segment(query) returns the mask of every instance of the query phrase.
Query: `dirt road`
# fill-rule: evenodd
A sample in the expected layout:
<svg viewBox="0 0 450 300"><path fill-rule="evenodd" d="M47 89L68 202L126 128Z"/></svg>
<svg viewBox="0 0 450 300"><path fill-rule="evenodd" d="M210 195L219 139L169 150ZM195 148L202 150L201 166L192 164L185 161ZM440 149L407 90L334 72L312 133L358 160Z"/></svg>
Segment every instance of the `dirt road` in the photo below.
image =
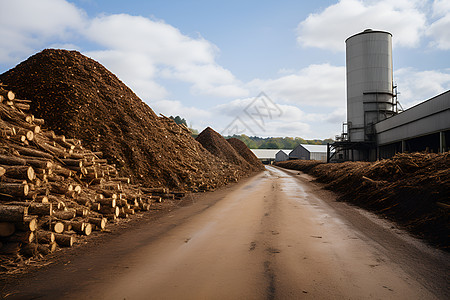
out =
<svg viewBox="0 0 450 300"><path fill-rule="evenodd" d="M270 167L266 171L230 188L205 195L202 200L160 218L157 222L140 225L96 246L84 255L75 256L68 262L53 265L5 286L4 291L11 299L23 297L29 299L259 299L448 299L450 295L448 274L450 263L448 254L428 247L383 220L379 220L368 213L335 200L331 193L323 190L306 175Z"/></svg>

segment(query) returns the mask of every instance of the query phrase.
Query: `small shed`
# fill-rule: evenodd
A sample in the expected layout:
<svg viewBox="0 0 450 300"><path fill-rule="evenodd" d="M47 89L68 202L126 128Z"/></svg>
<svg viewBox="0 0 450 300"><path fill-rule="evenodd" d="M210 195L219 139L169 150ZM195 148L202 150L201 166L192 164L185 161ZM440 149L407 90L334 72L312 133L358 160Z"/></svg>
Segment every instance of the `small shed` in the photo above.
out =
<svg viewBox="0 0 450 300"><path fill-rule="evenodd" d="M300 144L289 153L289 159L294 159L313 160L326 161L327 159L327 146L325 145L318 145Z"/></svg>
<svg viewBox="0 0 450 300"><path fill-rule="evenodd" d="M284 149L280 150L275 154L275 162L277 162L289 160L289 152L291 152L291 150L282 150Z"/></svg>

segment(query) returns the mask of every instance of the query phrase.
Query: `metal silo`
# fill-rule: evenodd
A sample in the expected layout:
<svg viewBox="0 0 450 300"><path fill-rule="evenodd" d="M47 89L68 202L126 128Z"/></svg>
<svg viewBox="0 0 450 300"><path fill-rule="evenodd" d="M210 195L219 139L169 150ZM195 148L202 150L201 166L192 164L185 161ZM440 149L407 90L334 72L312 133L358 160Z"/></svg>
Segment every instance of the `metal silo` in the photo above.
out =
<svg viewBox="0 0 450 300"><path fill-rule="evenodd" d="M373 141L373 124L395 114L396 113L393 89L392 43L392 34L382 31L375 31L369 29L350 37L346 41L347 96L347 113L348 135L349 141L354 142L369 142Z"/></svg>

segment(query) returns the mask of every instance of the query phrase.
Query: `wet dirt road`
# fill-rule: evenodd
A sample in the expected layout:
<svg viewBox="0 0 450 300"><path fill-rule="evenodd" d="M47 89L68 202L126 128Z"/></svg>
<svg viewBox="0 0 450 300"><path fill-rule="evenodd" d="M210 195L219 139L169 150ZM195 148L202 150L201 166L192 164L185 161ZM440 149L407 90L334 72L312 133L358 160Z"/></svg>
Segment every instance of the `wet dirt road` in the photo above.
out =
<svg viewBox="0 0 450 300"><path fill-rule="evenodd" d="M267 299L449 299L449 254L429 248L391 225L359 209L335 201L332 194L323 190L306 175L267 166L267 170L225 191L212 193L203 200L163 217L155 224L144 224L104 243L85 255L77 256L70 262L49 267L4 288L12 295L8 299L21 296L32 299Z"/></svg>

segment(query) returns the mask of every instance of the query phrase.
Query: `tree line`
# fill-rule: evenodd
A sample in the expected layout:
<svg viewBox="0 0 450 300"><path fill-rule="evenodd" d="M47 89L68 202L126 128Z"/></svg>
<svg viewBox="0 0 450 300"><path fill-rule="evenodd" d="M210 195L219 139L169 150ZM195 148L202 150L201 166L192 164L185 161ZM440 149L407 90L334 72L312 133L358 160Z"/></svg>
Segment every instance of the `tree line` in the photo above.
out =
<svg viewBox="0 0 450 300"><path fill-rule="evenodd" d="M224 138L236 138L240 140L246 144L248 148L253 149L293 149L300 144L323 145L334 142L334 139L326 139L322 140L318 139L308 140L298 137L273 137L265 138L254 136L249 136L243 134L239 135L228 136Z"/></svg>

